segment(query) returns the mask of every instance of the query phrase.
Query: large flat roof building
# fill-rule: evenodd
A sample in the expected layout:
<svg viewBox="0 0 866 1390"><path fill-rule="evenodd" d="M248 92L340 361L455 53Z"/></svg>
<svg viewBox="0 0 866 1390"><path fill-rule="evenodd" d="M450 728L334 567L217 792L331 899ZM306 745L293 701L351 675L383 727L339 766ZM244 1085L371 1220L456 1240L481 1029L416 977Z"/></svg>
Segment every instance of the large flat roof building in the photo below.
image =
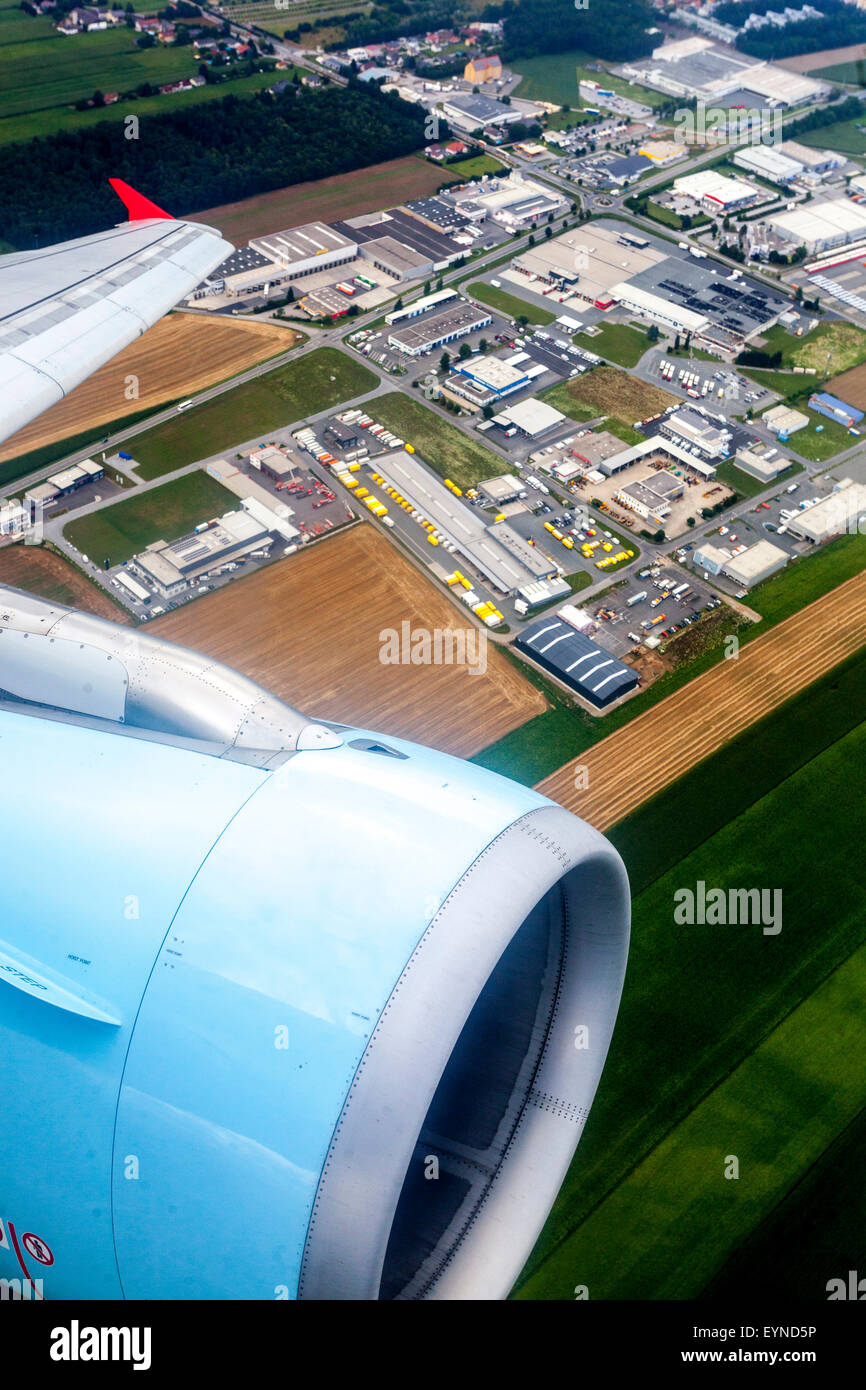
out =
<svg viewBox="0 0 866 1390"><path fill-rule="evenodd" d="M462 300L457 304L427 316L423 316L402 327L389 331L388 345L411 357L419 356L460 339L492 322L492 314Z"/></svg>
<svg viewBox="0 0 866 1390"><path fill-rule="evenodd" d="M465 93L451 96L444 102L443 109L446 119L452 124L465 131L471 131L488 126L504 126L521 120L522 114L518 109L479 94Z"/></svg>
<svg viewBox="0 0 866 1390"><path fill-rule="evenodd" d="M720 459L728 457L730 452L731 434L719 418L710 418L701 411L685 405L659 421L659 433L675 440L685 447L696 448L707 458Z"/></svg>
<svg viewBox="0 0 866 1390"><path fill-rule="evenodd" d="M737 448L735 456L735 462L739 468L762 481L770 483L790 466L791 460L781 454L776 450L760 450L752 448Z"/></svg>
<svg viewBox="0 0 866 1390"><path fill-rule="evenodd" d="M546 403L534 398L529 398L507 407L492 418L492 423L500 428L507 430L516 429L526 437L535 438L563 422L566 418L564 414Z"/></svg>
<svg viewBox="0 0 866 1390"><path fill-rule="evenodd" d="M802 245L810 255L835 248L866 237L866 207L840 196L822 203L812 202L790 211L769 215L766 220L768 225L780 238L797 246Z"/></svg>
<svg viewBox="0 0 866 1390"><path fill-rule="evenodd" d="M722 572L745 588L750 588L768 578L786 565L790 557L784 549L765 540L760 540L737 555L733 555L723 563Z"/></svg>
<svg viewBox="0 0 866 1390"><path fill-rule="evenodd" d="M783 153L776 147L763 144L748 144L733 153L732 161L736 166L776 184L783 185L793 182L803 173L803 166L801 162Z"/></svg>
<svg viewBox="0 0 866 1390"><path fill-rule="evenodd" d="M528 582L557 575L557 566L537 548L531 548L531 560L506 536L508 545L497 539L494 526L489 525L486 516L457 499L423 464L418 457L403 450L396 450L389 454L376 456L376 469L501 593L513 593Z"/></svg>
<svg viewBox="0 0 866 1390"><path fill-rule="evenodd" d="M204 530L192 533L172 542L156 541L134 557L129 567L164 597L172 597L184 591L190 583L204 576L222 564L271 544L267 527L245 510L228 513Z"/></svg>
<svg viewBox="0 0 866 1390"><path fill-rule="evenodd" d="M797 512L787 523L787 530L792 534L817 545L846 531L859 531L866 513L866 486L845 478L840 485L830 495L814 505Z"/></svg>
<svg viewBox="0 0 866 1390"><path fill-rule="evenodd" d="M314 222L255 239L249 243L251 248L285 271L284 279L291 280L320 271L328 267L348 263L358 256L358 244L335 228L322 222Z"/></svg>
<svg viewBox="0 0 866 1390"><path fill-rule="evenodd" d="M626 485L615 494L615 499L644 519L660 523L670 514L672 502L682 496L684 489L682 481L666 470L657 470L634 482Z"/></svg>
<svg viewBox="0 0 866 1390"><path fill-rule="evenodd" d="M691 197L709 212L726 213L753 205L766 196L760 189L745 181L727 176L710 169L703 169L674 179L673 192Z"/></svg>
<svg viewBox="0 0 866 1390"><path fill-rule="evenodd" d="M558 616L538 619L527 626L516 640L516 646L530 656L539 665L572 689L596 708L603 708L635 688L639 682L638 672L624 664Z"/></svg>

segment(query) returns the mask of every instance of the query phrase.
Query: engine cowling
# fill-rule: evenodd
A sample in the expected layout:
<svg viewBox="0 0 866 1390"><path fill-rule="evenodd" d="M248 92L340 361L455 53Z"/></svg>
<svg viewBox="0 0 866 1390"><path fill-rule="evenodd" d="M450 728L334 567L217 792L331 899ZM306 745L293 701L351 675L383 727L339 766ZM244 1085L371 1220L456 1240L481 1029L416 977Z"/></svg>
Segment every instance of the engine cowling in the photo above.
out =
<svg viewBox="0 0 866 1390"><path fill-rule="evenodd" d="M176 712L171 733L76 710L73 643L59 618L32 635L57 643L63 686L51 687L51 654L38 654L39 681L28 687L15 649L16 690L0 705L6 886L0 941L3 1217L16 1238L0 1251L0 1277L17 1273L16 1259L49 1297L176 1299L480 1299L505 1297L524 1264L573 1157L607 1054L625 971L629 915L627 879L619 856L598 832L534 792L465 762L398 739L308 720L286 709L285 741L191 737ZM130 634L76 614L75 642L117 655ZM90 686L98 666L91 650L81 668ZM266 693L248 683L255 710Z"/></svg>

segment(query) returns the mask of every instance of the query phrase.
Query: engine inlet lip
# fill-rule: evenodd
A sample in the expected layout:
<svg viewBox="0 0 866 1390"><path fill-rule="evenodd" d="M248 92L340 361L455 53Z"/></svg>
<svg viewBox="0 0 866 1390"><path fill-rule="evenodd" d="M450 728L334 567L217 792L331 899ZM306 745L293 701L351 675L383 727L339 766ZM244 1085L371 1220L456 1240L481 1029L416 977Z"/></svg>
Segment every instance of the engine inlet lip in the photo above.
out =
<svg viewBox="0 0 866 1390"><path fill-rule="evenodd" d="M542 1227L572 1159L603 1068L616 1017L627 960L630 914L628 881L619 855L597 831L552 803L522 815L498 835L466 870L423 934L385 1005L353 1078L322 1169L306 1239L297 1295L302 1300L377 1300L391 1228L412 1154L432 1099L465 1023L502 953L540 899L558 882L562 887L567 934L564 969L546 1043L515 1134L467 1237L453 1252L426 1297L430 1299L501 1299L507 1297ZM573 1043L576 1026L587 1027L591 1046L579 1051Z"/></svg>

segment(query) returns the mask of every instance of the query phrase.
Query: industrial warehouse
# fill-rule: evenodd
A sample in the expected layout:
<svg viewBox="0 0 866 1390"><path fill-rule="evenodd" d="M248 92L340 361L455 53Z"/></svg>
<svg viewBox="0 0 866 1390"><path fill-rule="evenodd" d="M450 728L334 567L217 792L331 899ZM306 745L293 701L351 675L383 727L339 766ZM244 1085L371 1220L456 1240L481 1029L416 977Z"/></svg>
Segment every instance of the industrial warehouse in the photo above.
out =
<svg viewBox="0 0 866 1390"><path fill-rule="evenodd" d="M831 90L830 84L748 56L698 35L684 39L666 42L653 50L651 56L624 64L623 74L637 82L671 96L696 98L712 107L782 110L823 100Z"/></svg>
<svg viewBox="0 0 866 1390"><path fill-rule="evenodd" d="M468 248L497 245L508 234L531 227L568 208L567 198L516 171L508 177L487 177L394 207L331 222L315 221L255 238L234 252L189 295L189 302L215 312L241 307L260 308L292 290L297 308L312 318L344 316L352 303L363 309L374 307L391 296L395 282L410 282L442 272L465 256Z"/></svg>
<svg viewBox="0 0 866 1390"><path fill-rule="evenodd" d="M638 672L613 657L589 638L558 616L540 618L528 625L514 644L545 670L568 686L596 709L603 709L638 687Z"/></svg>
<svg viewBox="0 0 866 1390"><path fill-rule="evenodd" d="M218 566L269 548L273 542L267 527L245 509L226 514L217 520L171 543L161 540L154 542L130 561L129 569L163 597L169 599L181 594L196 580L211 573Z"/></svg>
<svg viewBox="0 0 866 1390"><path fill-rule="evenodd" d="M492 323L492 314L463 300L458 300L447 307L418 317L404 326L390 329L387 345L409 357L419 357L452 343Z"/></svg>
<svg viewBox="0 0 866 1390"><path fill-rule="evenodd" d="M527 583L557 577L557 567L539 548L531 546L511 527L503 522L493 523L458 499L415 456L399 449L376 457L375 469L433 525L439 533L478 569L500 593L513 594Z"/></svg>
<svg viewBox="0 0 866 1390"><path fill-rule="evenodd" d="M812 202L789 211L772 214L766 218L766 223L779 238L794 247L803 246L809 255L815 255L866 238L866 207L843 196L820 202Z"/></svg>
<svg viewBox="0 0 866 1390"><path fill-rule="evenodd" d="M600 222L561 235L516 257L513 271L502 275L524 289L539 292L553 287L560 292L561 302L578 311L590 307L606 311L617 305L669 331L691 334L696 345L726 357L740 350L750 339L772 325L789 306L788 300L735 269L729 270L710 260L703 252L675 256L622 229Z"/></svg>

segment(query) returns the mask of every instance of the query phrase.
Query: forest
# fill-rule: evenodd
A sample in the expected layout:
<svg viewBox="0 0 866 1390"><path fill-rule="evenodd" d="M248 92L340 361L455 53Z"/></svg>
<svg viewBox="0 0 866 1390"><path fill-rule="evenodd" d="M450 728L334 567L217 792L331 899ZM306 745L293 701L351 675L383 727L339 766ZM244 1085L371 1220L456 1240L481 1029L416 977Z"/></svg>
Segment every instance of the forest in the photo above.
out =
<svg viewBox="0 0 866 1390"><path fill-rule="evenodd" d="M782 27L770 25L745 31L737 39L737 48L748 55L767 60L777 59L855 44L866 41L866 13L844 0L808 0L809 7L822 11L821 17L791 22ZM715 8L714 19L739 29L751 14L762 15L771 10L779 11L785 8L778 0L729 0ZM802 0L791 0L791 8L799 8Z"/></svg>
<svg viewBox="0 0 866 1390"><path fill-rule="evenodd" d="M590 4L585 9L575 9L574 0L531 0L517 6L507 14L504 23L504 60L510 63L518 59L571 50L581 50L608 61L623 62L648 54L658 42L658 36L647 32L653 27L656 17L646 0L617 0L613 3Z"/></svg>
<svg viewBox="0 0 866 1390"><path fill-rule="evenodd" d="M0 239L22 250L101 231L122 220L122 211L107 179L119 176L174 215L181 216L285 186L353 170L410 153L425 144L425 111L371 85L353 82L346 88L311 89L290 85L280 94L259 93L248 97L230 96L201 105L149 117L142 108L137 139L126 139L128 117L119 115L97 125L7 146L0 162Z"/></svg>

